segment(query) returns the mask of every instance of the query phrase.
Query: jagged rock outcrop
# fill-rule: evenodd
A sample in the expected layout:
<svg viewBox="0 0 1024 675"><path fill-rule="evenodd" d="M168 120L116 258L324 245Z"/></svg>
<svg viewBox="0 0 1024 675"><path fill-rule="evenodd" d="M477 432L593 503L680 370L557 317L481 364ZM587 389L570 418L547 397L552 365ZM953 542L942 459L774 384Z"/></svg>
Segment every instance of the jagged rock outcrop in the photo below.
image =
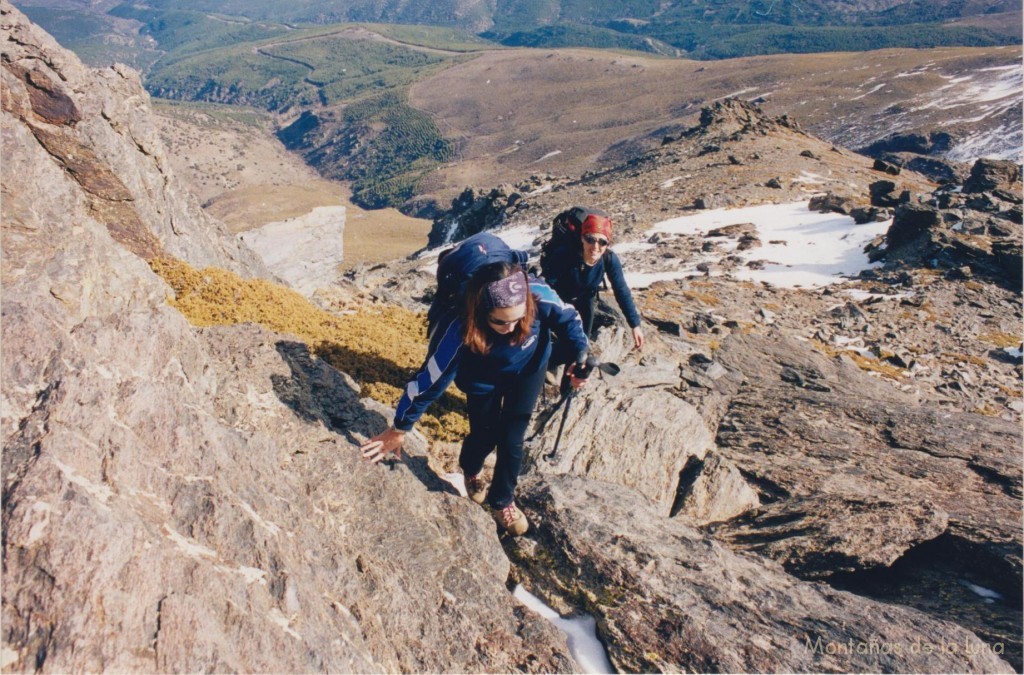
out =
<svg viewBox="0 0 1024 675"><path fill-rule="evenodd" d="M1008 201L1020 202L1021 168L1016 162L1005 160L980 159L972 166L969 178L964 182L963 189L964 193L980 193L1001 190L1011 195Z"/></svg>
<svg viewBox="0 0 1024 675"><path fill-rule="evenodd" d="M1020 246L1024 233L1021 223L1022 184L1019 166L1012 162L993 160L977 160L961 192L941 187L924 203L909 203L908 199L896 209L892 225L886 235L887 248L883 251L876 248L873 255L896 264L914 263L947 270L959 270L993 279L1011 288L1019 288L1024 277ZM872 185L872 204L885 205L896 203L889 196L892 189L881 182Z"/></svg>
<svg viewBox="0 0 1024 675"><path fill-rule="evenodd" d="M570 475L543 475L526 481L523 500L537 523L534 539L508 544L511 556L529 573L536 593L583 605L597 617L613 665L622 672L920 672L952 670L1013 672L992 648L961 628L914 611L880 603L813 583L799 581L769 562L734 552L677 519L666 518L655 506L619 485L598 483Z"/></svg>
<svg viewBox="0 0 1024 675"><path fill-rule="evenodd" d="M741 99L727 98L701 109L699 124L683 132L679 138L666 137L663 142L668 143L684 138L697 136L711 138L717 138L721 141L735 140L745 135L766 135L780 128L786 128L802 134L798 124L786 115L773 118L768 115L756 104ZM705 154L719 149L709 145L704 149Z"/></svg>
<svg viewBox="0 0 1024 675"><path fill-rule="evenodd" d="M106 224L113 237L144 258L167 253L199 266L216 265L244 274L267 273L253 253L224 236L224 226L204 214L197 202L173 176L148 110L148 98L136 72L120 65L92 72L44 32L28 22L7 2L2 4L4 113L5 133L11 142L43 149L49 158L44 167L56 162L79 187L79 194L89 212ZM25 203L46 207L53 201L54 181L34 164L18 164L19 155L6 155L4 175L17 178ZM21 220L27 216L9 211L9 217Z"/></svg>
<svg viewBox="0 0 1024 675"><path fill-rule="evenodd" d="M498 227L513 213L519 208L527 206L523 201L523 192L527 186L517 187L506 185L489 190L478 190L468 186L458 198L453 199L449 210L436 219L428 236L428 247L436 247L456 242L481 231Z"/></svg>
<svg viewBox="0 0 1024 675"><path fill-rule="evenodd" d="M741 376L719 380L737 386L717 432L718 452L742 467L743 475L759 490L763 506L719 530L719 534L744 548L768 554L804 576L823 576L840 571L891 564L910 547L948 532L971 543L982 556L1003 561L994 575L1001 585L1019 584L1021 535L1017 521L1022 490L1017 445L1021 434L1015 424L981 415L957 414L917 404L910 396L868 375L847 360L834 361L796 342L733 335L725 340L715 360Z"/></svg>
<svg viewBox="0 0 1024 675"><path fill-rule="evenodd" d="M160 148L143 137L146 102L133 75L117 71L88 71L2 0L3 60L2 340L3 526L3 667L5 671L492 672L577 670L561 634L512 598L505 586L508 568L489 517L470 501L458 497L425 468L422 439L403 463L372 467L358 456L358 439L385 426L383 413L363 402L353 381L310 356L304 345L252 325L198 331L165 302L170 288L151 271L144 257L168 254L242 270L260 269L247 253L175 193L173 180L159 170Z"/></svg>

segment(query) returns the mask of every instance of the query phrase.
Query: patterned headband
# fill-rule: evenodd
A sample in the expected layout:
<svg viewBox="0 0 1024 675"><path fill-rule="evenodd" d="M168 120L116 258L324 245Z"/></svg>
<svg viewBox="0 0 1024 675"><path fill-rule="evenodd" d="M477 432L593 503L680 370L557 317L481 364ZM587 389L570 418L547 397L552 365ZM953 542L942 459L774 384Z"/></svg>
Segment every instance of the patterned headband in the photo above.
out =
<svg viewBox="0 0 1024 675"><path fill-rule="evenodd" d="M529 287L524 274L516 273L505 278L492 282L486 286L484 297L484 303L487 309L512 307L526 302L527 294Z"/></svg>

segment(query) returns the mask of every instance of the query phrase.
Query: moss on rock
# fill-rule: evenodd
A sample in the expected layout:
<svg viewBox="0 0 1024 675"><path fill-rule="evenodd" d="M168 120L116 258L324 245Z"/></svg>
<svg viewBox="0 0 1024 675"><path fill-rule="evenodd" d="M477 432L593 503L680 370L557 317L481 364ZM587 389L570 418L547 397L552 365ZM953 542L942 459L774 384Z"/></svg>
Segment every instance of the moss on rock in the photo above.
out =
<svg viewBox="0 0 1024 675"><path fill-rule="evenodd" d="M198 270L180 260L165 257L151 260L151 268L168 283L176 294L170 301L195 326L229 325L248 322L257 323L273 331L292 334L308 344L312 352L339 370L347 373L362 385L364 395L390 406L396 405L406 383L426 355L425 322L420 314L395 306L369 306L352 314L337 316L317 307L297 292L263 279L244 279L230 271L213 267ZM433 440L457 441L469 432L464 410L465 398L459 393L452 391L433 405L434 414L424 415L420 422L421 429Z"/></svg>

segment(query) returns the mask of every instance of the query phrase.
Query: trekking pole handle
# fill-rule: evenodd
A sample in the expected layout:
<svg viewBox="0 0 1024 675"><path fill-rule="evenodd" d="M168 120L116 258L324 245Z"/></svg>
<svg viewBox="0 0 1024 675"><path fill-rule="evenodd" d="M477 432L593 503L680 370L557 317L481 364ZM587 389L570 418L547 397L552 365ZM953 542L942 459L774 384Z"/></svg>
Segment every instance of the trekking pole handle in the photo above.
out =
<svg viewBox="0 0 1024 675"><path fill-rule="evenodd" d="M576 362L572 375L578 379L587 379L592 373L594 369L598 364L596 357L589 355L584 363Z"/></svg>

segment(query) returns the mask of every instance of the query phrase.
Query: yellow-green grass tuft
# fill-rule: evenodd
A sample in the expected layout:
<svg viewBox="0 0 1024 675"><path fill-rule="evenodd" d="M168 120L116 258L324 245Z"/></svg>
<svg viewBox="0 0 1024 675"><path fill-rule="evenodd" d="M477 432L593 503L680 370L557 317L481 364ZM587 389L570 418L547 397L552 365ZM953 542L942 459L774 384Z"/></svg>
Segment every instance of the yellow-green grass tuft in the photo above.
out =
<svg viewBox="0 0 1024 675"><path fill-rule="evenodd" d="M350 315L336 316L317 307L295 291L262 279L244 279L230 271L213 267L197 270L179 259L159 258L151 261L151 266L174 290L176 297L169 301L194 325L202 327L253 322L273 331L292 334L307 343L312 352L361 384L363 395L390 406L396 405L407 382L421 364L426 352L425 322L422 315L396 306L368 306ZM432 405L432 413L421 417L419 426L430 438L441 441L456 441L468 433L468 422L464 413L464 397L454 390Z"/></svg>

